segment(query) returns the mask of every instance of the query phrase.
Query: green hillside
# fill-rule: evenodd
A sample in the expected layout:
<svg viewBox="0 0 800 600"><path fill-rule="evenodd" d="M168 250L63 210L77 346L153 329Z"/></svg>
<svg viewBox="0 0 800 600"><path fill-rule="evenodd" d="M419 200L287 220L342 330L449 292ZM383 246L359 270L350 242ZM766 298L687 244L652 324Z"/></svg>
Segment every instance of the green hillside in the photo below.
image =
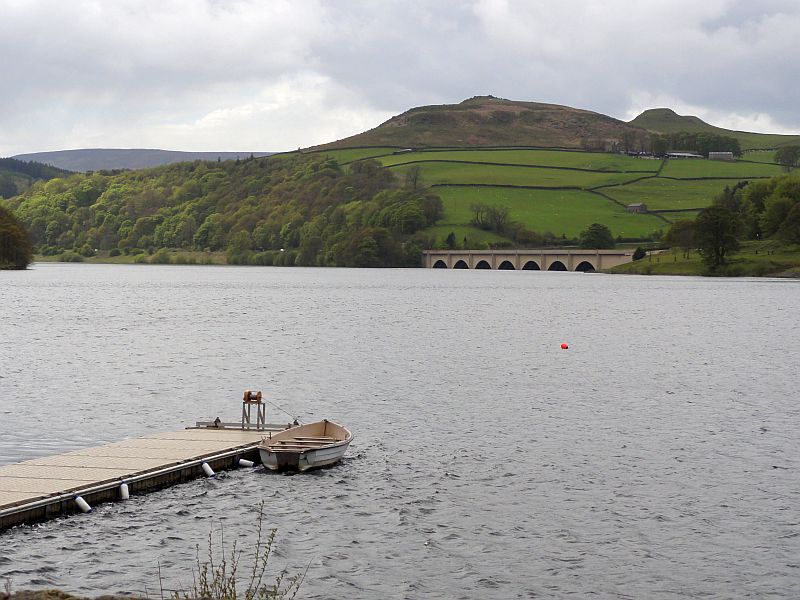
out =
<svg viewBox="0 0 800 600"><path fill-rule="evenodd" d="M28 189L35 180L47 180L68 175L69 171L57 168L43 163L22 161L14 158L0 158L0 198L9 198Z"/></svg>
<svg viewBox="0 0 800 600"><path fill-rule="evenodd" d="M228 261L245 264L391 266L418 264L419 250L453 244L469 248L571 244L592 223L606 224L615 237L637 243L658 238L675 220L693 217L726 189L743 182L762 182L784 171L774 161L774 151L754 150L734 162L673 158L621 151L623 145L643 147L655 138L663 145L664 138L648 127L675 128L683 145L705 132L716 136L738 134L660 110L644 112L635 127L599 114L562 106L477 97L457 105L415 108L368 132L315 149L241 161L196 161L121 173L97 172L88 174L46 173L47 183L16 172L25 181L8 204L31 233L40 253L53 255L62 253L126 255L137 261L164 261L164 252L227 253Z"/></svg>
<svg viewBox="0 0 800 600"><path fill-rule="evenodd" d="M708 124L696 117L681 116L668 109L650 109L627 123L596 113L559 105L512 101L487 96L472 98L455 105L427 106L411 109L371 130L309 151L326 153L344 165L372 157L401 178L415 177L442 196L445 206L444 219L429 231L441 245L452 228L472 243L501 243L496 234L472 226L470 205L481 204L507 208L511 218L527 228L570 238L593 222L604 223L618 237L645 237L667 228L672 220L694 216L726 188L742 182L780 175L782 168L775 163L774 151L764 149L800 142L800 137L732 131ZM691 151L686 145L703 143L719 150L726 137L735 139L744 152L742 158L733 162L671 159L626 155L622 149L648 150L675 144L674 150ZM645 215L625 211L628 204L645 203L648 211Z"/></svg>
<svg viewBox="0 0 800 600"><path fill-rule="evenodd" d="M726 188L739 182L769 178L783 172L781 167L768 161L774 152L747 153L758 160L715 161L704 159L659 159L629 156L619 153L545 149L516 149L483 148L469 149L435 148L413 151L399 148L382 147L369 149L333 149L319 152L348 164L358 162L359 156L373 158L404 180L414 171L423 184L430 186L443 199L443 218L428 230L439 246L452 231L461 242L465 236L470 244L514 244L514 240L474 227L472 206L479 204L507 208L511 219L534 231L551 233L558 238L574 239L584 229L595 222L607 225L615 236L623 238L646 238L666 229L675 219L692 218ZM627 212L626 205L645 203L647 214Z"/></svg>
<svg viewBox="0 0 800 600"><path fill-rule="evenodd" d="M701 133L710 133L732 137L738 140L743 150L756 149L772 149L782 146L800 144L800 135L765 134L730 130L711 125L694 116L682 116L667 108L648 109L628 123L629 125L652 132L669 134L682 132Z"/></svg>
<svg viewBox="0 0 800 600"><path fill-rule="evenodd" d="M333 160L323 155L307 156L292 154L241 161L183 163L143 170L114 173L77 174L34 184L28 191L8 201L20 221L27 227L41 255L67 254L63 258L74 261L100 253L111 257L126 255L137 262L170 262L161 249L209 253L225 251L229 262L240 264L322 266L418 266L421 248L430 244L421 230L436 223L441 213L441 201L427 190L403 188L392 172L375 163L353 163L346 172Z"/></svg>
<svg viewBox="0 0 800 600"><path fill-rule="evenodd" d="M624 208L597 194L578 190L513 189L490 187L470 187L445 186L434 188L442 200L444 209L442 219L437 224L437 232L443 240L453 227L461 227L461 238L478 236L477 231L470 231L465 226L473 216L472 205L479 203L501 205L509 208L511 217L536 231L552 233L556 237L577 238L581 231L593 223L598 222L608 225L614 234L624 237L642 237L665 226L664 222L655 216L645 214L641 215L627 213Z"/></svg>

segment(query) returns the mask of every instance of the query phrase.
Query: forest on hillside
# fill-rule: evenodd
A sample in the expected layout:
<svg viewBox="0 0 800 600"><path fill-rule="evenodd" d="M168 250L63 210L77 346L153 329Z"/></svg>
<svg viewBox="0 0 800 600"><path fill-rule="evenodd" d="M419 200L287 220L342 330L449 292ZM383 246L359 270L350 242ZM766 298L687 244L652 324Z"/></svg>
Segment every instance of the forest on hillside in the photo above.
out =
<svg viewBox="0 0 800 600"><path fill-rule="evenodd" d="M43 163L31 161L32 162L23 161L12 158L0 158L0 198L10 198L26 190L34 180L48 180L53 178L67 176L70 172Z"/></svg>
<svg viewBox="0 0 800 600"><path fill-rule="evenodd" d="M431 244L420 231L436 222L443 210L440 198L415 182L402 181L375 161L360 161L343 170L336 161L323 155L290 154L277 157L218 162L189 162L130 172L78 174L34 183L29 190L11 200L10 205L31 236L40 253L55 255L69 250L89 257L99 250L117 254L150 254L161 248L212 251L227 250L228 262L240 264L277 264L313 266L418 266L421 249Z"/></svg>

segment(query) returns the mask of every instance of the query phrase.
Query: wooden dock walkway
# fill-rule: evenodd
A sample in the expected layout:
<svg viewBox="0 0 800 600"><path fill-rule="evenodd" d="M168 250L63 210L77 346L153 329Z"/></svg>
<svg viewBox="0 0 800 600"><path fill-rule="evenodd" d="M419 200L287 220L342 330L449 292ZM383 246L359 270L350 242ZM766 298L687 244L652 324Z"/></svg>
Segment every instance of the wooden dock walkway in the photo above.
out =
<svg viewBox="0 0 800 600"><path fill-rule="evenodd" d="M284 429L284 425L267 425L262 429L200 427L130 439L97 447L78 450L58 455L33 459L0 467L0 530L22 523L38 521L81 510L81 500L92 506L100 502L126 498L129 494L162 487L189 480L209 472L234 467L241 458L258 462L257 445L268 432Z"/></svg>

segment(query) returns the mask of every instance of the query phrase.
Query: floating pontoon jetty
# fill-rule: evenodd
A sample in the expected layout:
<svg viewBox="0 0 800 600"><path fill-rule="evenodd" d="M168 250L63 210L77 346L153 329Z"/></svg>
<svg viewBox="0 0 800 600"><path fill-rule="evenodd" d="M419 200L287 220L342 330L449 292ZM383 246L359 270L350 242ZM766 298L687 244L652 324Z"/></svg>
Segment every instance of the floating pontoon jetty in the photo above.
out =
<svg viewBox="0 0 800 600"><path fill-rule="evenodd" d="M58 455L33 459L0 467L0 530L19 524L39 521L79 511L88 512L94 504L111 500L126 500L130 494L165 487L242 464L248 466L260 461L257 446L267 433L286 429L286 424L266 424L260 399L243 403L242 423L201 422L195 427L173 432L160 433ZM250 403L258 409L257 422L250 423Z"/></svg>

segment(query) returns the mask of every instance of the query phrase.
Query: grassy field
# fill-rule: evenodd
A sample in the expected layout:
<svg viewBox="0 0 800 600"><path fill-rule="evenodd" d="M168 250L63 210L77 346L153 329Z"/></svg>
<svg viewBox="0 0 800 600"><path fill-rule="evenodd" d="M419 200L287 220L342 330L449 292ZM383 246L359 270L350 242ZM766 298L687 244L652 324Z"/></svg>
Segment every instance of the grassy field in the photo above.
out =
<svg viewBox="0 0 800 600"><path fill-rule="evenodd" d="M673 159L668 161L661 173L663 177L689 178L704 177L718 177L746 179L750 177L768 177L779 175L782 171L781 167L777 165L735 161L715 161L703 159Z"/></svg>
<svg viewBox="0 0 800 600"><path fill-rule="evenodd" d="M724 190L726 185L731 185L736 182L723 180L683 181L658 178L651 178L621 186L603 188L601 192L624 204L644 202L649 210L668 210L702 208L711 205L713 198Z"/></svg>
<svg viewBox="0 0 800 600"><path fill-rule="evenodd" d="M346 149L328 150L320 153L333 157L341 164L346 164L358 160L391 154L399 149L392 147L379 147L377 148L358 148Z"/></svg>
<svg viewBox="0 0 800 600"><path fill-rule="evenodd" d="M555 187L574 187L589 188L604 185L611 185L633 180L642 174L605 173L534 167L469 164L461 162L426 162L417 164L422 170L420 175L425 185L462 183L467 184L509 185ZM405 165L390 168L395 172L401 175L416 165Z"/></svg>
<svg viewBox="0 0 800 600"><path fill-rule="evenodd" d="M428 231L442 240L452 230L461 241L465 235L471 240L490 243L502 240L472 227L470 205L478 203L507 206L513 219L536 231L575 237L592 222L607 224L615 236L630 237L646 236L655 231L667 229L671 221L694 217L728 186L749 178L774 176L783 172L781 167L772 163L775 151L754 151L746 153L747 160L731 162L687 159L657 160L631 157L617 153L508 148L501 149L483 148L467 149L449 148L398 152L396 147L334 149L325 152L343 163L373 156L401 178L410 169L420 167L422 184L435 186L434 191L441 196L445 204L444 219ZM659 211L658 215L627 213L621 205L644 202L650 210ZM522 186L559 189L515 189L501 186ZM596 188L613 201L585 191ZM474 185L479 187L460 187L452 184Z"/></svg>
<svg viewBox="0 0 800 600"><path fill-rule="evenodd" d="M774 241L749 241L743 243L741 250L731 257L728 264L721 268L717 274L724 276L763 276L768 275L792 277L800 277L800 245L783 245ZM691 251L689 259L683 258L681 250L668 251L611 269L612 273L646 274L661 275L707 275L707 269L697 251Z"/></svg>
<svg viewBox="0 0 800 600"><path fill-rule="evenodd" d="M741 158L741 160L763 163L775 163L775 150L755 150L745 152Z"/></svg>
<svg viewBox="0 0 800 600"><path fill-rule="evenodd" d="M696 218L700 211L698 209L693 211L660 211L658 214L667 220L673 222L679 220L688 219L692 220Z"/></svg>
<svg viewBox="0 0 800 600"><path fill-rule="evenodd" d="M380 161L387 166L416 161L428 161L432 160L457 162L462 161L558 167L564 167L602 171L655 172L659 169L661 161L655 160L639 159L618 154L590 152L539 150L481 150L452 150L411 152L382 157Z"/></svg>
<svg viewBox="0 0 800 600"><path fill-rule="evenodd" d="M668 224L653 215L641 215L629 213L616 204L590 192L563 190L524 190L489 188L436 187L444 205L444 218L437 225L447 235L452 227L469 224L473 216L471 205L478 203L501 205L509 208L509 214L512 219L522 223L530 229L541 232L550 232L558 236L576 237L589 225L596 222L607 225L615 236L631 237L647 235L659 229L665 230Z"/></svg>
<svg viewBox="0 0 800 600"><path fill-rule="evenodd" d="M435 237L438 246L443 246L448 235L452 232L458 245L462 246L466 238L468 248L479 248L488 247L488 245L497 243L508 242L507 239L494 233L482 230L476 227L462 224L440 224L426 229L425 232Z"/></svg>

